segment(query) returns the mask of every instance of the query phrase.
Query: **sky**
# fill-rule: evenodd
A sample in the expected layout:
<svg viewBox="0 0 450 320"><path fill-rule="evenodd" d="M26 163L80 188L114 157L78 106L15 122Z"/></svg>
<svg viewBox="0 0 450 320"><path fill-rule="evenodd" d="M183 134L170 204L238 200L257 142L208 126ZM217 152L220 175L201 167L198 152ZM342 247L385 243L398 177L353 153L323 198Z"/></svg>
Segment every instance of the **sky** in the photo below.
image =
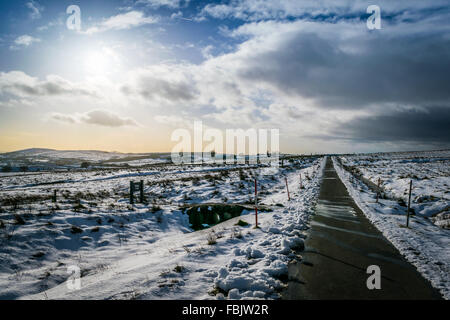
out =
<svg viewBox="0 0 450 320"><path fill-rule="evenodd" d="M193 127L194 121L202 121L205 128L225 129L279 129L281 153L339 153L441 149L450 147L450 8L448 0L421 1L411 0L380 1L258 0L199 1L195 0L54 0L0 1L0 152L30 148L76 149L130 152L167 152L177 143L170 138L175 129ZM380 7L381 29L369 29L367 25L369 4ZM80 7L80 29L69 28L66 21L73 15L65 10L72 5Z"/></svg>

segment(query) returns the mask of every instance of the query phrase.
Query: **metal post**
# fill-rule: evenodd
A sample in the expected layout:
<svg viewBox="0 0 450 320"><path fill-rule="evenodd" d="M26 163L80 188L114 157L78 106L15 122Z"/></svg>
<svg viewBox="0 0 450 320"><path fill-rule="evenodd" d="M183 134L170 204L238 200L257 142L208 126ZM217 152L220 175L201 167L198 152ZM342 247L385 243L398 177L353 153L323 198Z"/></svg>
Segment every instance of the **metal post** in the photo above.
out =
<svg viewBox="0 0 450 320"><path fill-rule="evenodd" d="M303 188L302 183L302 177L301 172L299 176L300 176L300 189L302 189Z"/></svg>
<svg viewBox="0 0 450 320"><path fill-rule="evenodd" d="M134 182L132 181L130 181L130 204L134 204Z"/></svg>
<svg viewBox="0 0 450 320"><path fill-rule="evenodd" d="M258 208L257 193L257 180L255 177L255 228L258 228L258 210L257 206Z"/></svg>
<svg viewBox="0 0 450 320"><path fill-rule="evenodd" d="M286 186L288 197L289 202L291 199L290 200L290 195L288 185L288 181L286 176L285 178Z"/></svg>
<svg viewBox="0 0 450 320"><path fill-rule="evenodd" d="M379 199L380 187L381 179L379 177L378 182L378 184L376 196L376 202L377 204Z"/></svg>
<svg viewBox="0 0 450 320"><path fill-rule="evenodd" d="M412 180L410 180L409 199L408 197L407 217L407 220L406 227L409 227L409 223L410 209L411 194L412 188Z"/></svg>
<svg viewBox="0 0 450 320"><path fill-rule="evenodd" d="M143 203L144 201L144 182L142 179L140 182L140 202Z"/></svg>

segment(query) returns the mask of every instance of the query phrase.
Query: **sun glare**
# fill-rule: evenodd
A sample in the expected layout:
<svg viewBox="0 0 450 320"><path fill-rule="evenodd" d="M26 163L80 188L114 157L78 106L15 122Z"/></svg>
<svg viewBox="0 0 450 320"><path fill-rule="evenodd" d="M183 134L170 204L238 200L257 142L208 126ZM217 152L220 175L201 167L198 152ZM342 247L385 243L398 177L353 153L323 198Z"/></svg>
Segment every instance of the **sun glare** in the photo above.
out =
<svg viewBox="0 0 450 320"><path fill-rule="evenodd" d="M107 55L100 51L96 51L98 52L91 52L87 53L85 58L84 61L85 67L85 71L90 74L101 75L105 75L109 73L110 72L112 67L110 59Z"/></svg>

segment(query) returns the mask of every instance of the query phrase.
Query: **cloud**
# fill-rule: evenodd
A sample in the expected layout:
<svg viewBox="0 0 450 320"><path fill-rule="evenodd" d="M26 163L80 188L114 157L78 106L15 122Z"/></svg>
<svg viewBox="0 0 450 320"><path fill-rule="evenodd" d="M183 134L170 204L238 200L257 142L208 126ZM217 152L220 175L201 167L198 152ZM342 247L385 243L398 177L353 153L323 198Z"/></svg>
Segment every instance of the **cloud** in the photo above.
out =
<svg viewBox="0 0 450 320"><path fill-rule="evenodd" d="M179 19L183 18L183 13L181 11L177 11L179 12L173 13L171 14L170 19Z"/></svg>
<svg viewBox="0 0 450 320"><path fill-rule="evenodd" d="M125 118L121 117L114 113L104 110L93 110L81 116L80 121L85 123L111 127L132 126L136 126L138 125L136 121L130 118Z"/></svg>
<svg viewBox="0 0 450 320"><path fill-rule="evenodd" d="M50 118L57 121L62 122L73 124L78 122L78 118L76 116L63 114L59 113L52 113L50 116Z"/></svg>
<svg viewBox="0 0 450 320"><path fill-rule="evenodd" d="M282 20L296 18L310 20L335 22L343 19L350 20L359 19L366 15L365 11L369 4L350 0L321 1L315 0L304 0L300 1L284 0L231 0L218 3L209 3L202 9L198 16L201 17L211 17L217 19L236 19L246 21L255 21ZM432 3L420 1L401 0L393 1L380 0L376 3L381 7L383 14L390 19L402 20L411 22L411 18L419 22L422 18L422 13L429 15L433 13L432 8L447 8L446 0L437 0Z"/></svg>
<svg viewBox="0 0 450 320"><path fill-rule="evenodd" d="M213 57L214 56L210 53L214 50L214 46L210 45L205 46L207 47L202 48L201 52L203 57L207 59L209 59Z"/></svg>
<svg viewBox="0 0 450 320"><path fill-rule="evenodd" d="M20 71L12 71L5 73L0 71L0 94L10 94L19 97L47 96L70 95L74 96L83 95L95 97L95 92L85 86L71 82L61 77L54 75L47 76L45 80L39 80L38 78L32 77Z"/></svg>
<svg viewBox="0 0 450 320"><path fill-rule="evenodd" d="M41 13L44 9L44 7L39 4L39 3L35 1L31 1L26 3L27 8L30 9L31 12L29 14L30 18L33 19L40 19L42 15L41 14Z"/></svg>
<svg viewBox="0 0 450 320"><path fill-rule="evenodd" d="M209 16L218 19L230 19L230 18L248 21L275 20L281 20L289 18L308 17L319 17L323 18L327 16L331 18L337 15L344 15L353 11L354 6L348 1L334 1L330 3L322 4L318 4L318 0L306 0L302 1L282 0L275 1L269 0L231 0L220 4L212 3L206 5L199 14L205 17Z"/></svg>
<svg viewBox="0 0 450 320"><path fill-rule="evenodd" d="M187 6L189 4L190 0L139 0L135 3L140 4L144 4L148 6L153 8L166 7L173 9L179 8L183 6Z"/></svg>
<svg viewBox="0 0 450 320"><path fill-rule="evenodd" d="M84 123L108 127L136 126L138 126L138 124L134 119L126 117L122 117L112 112L105 110L97 109L99 110L93 110L83 114L70 115L58 113L52 113L50 116L51 119L61 122L73 124L78 123Z"/></svg>
<svg viewBox="0 0 450 320"><path fill-rule="evenodd" d="M357 117L349 121L337 124L331 137L366 143L386 142L397 143L412 141L423 143L429 143L445 147L450 147L450 107L433 106L425 110L407 109L392 110L391 112L377 113L370 115Z"/></svg>
<svg viewBox="0 0 450 320"><path fill-rule="evenodd" d="M197 91L195 87L195 82L190 69L187 65L184 69L182 65L176 65L162 64L134 71L130 75L130 82L122 86L122 92L127 95L137 95L147 100L173 102L193 101L196 95Z"/></svg>
<svg viewBox="0 0 450 320"><path fill-rule="evenodd" d="M86 34L91 34L108 31L109 30L122 30L137 27L148 24L154 24L159 20L155 17L145 16L144 12L138 11L131 11L124 14L120 14L106 19L90 28L85 31Z"/></svg>
<svg viewBox="0 0 450 320"><path fill-rule="evenodd" d="M20 47L27 47L33 44L34 43L40 42L42 41L38 38L35 38L29 35L24 35L20 36L14 40L14 45L10 46L10 49L15 50L13 49L17 49Z"/></svg>
<svg viewBox="0 0 450 320"><path fill-rule="evenodd" d="M134 82L127 83L122 89L130 96L137 96L164 106L173 105L166 108L167 116L175 115L182 110L189 116L216 122L226 126L281 126L285 134L299 137L327 135L329 140L339 140L363 137L366 144L375 143L392 137L392 141L408 140L413 141L424 140L437 142L449 139L448 132L441 127L447 125L446 121L437 122L435 106L440 106L441 114L448 115L444 110L450 110L450 92L447 87L450 82L450 44L448 40L449 23L445 21L447 11L442 14L425 16L419 25L394 22L384 24L386 31L368 32L364 21L338 21L333 23L321 21L263 21L244 24L229 32L229 36L242 41L233 52L211 57L205 49L206 60L199 65L187 64L153 66L133 76ZM421 115L424 123L418 134L409 134L407 128L414 127ZM366 128L372 128L369 124L371 120L378 124L379 130L370 130L370 136L358 133ZM409 113L397 106L406 105L417 113ZM395 128L396 121L401 121L402 117L407 120ZM383 121L387 129L388 134L383 133ZM341 131L349 124L348 131ZM436 25L437 20L443 22ZM335 129L337 123L340 130Z"/></svg>
<svg viewBox="0 0 450 320"><path fill-rule="evenodd" d="M450 96L445 84L450 82L450 75L447 71L450 67L450 44L445 39L445 33L418 33L413 37L399 27L392 26L389 35L385 33L372 34L352 23L324 24L298 21L291 23L260 22L247 25L235 31L235 34L248 35L250 39L241 44L238 51L222 58L223 65L240 67L233 70L241 81L257 83L288 96L312 99L317 107L322 108L359 109L375 103L440 103L444 101L448 103ZM421 53L412 57L411 52Z"/></svg>

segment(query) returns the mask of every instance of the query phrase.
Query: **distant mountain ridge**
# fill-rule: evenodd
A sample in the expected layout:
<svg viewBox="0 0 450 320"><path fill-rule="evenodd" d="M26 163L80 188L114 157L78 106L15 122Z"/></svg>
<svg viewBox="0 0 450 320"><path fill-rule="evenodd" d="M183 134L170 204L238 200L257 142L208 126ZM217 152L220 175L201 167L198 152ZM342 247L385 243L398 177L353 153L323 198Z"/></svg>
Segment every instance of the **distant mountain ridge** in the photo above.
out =
<svg viewBox="0 0 450 320"><path fill-rule="evenodd" d="M12 156L17 155L21 156L32 155L44 154L59 153L72 153L97 154L120 155L118 156L133 155L139 155L162 154L167 154L171 152L159 152L137 153L129 153L114 151L92 150L61 150L45 148L29 148L20 150L5 152L0 152L0 156Z"/></svg>
<svg viewBox="0 0 450 320"><path fill-rule="evenodd" d="M27 149L4 153L0 153L0 165L2 172L21 171L36 171L54 169L75 168L97 166L137 166L155 163L163 161L168 161L171 153L128 153L112 152L93 150L59 150L44 148L31 148Z"/></svg>

